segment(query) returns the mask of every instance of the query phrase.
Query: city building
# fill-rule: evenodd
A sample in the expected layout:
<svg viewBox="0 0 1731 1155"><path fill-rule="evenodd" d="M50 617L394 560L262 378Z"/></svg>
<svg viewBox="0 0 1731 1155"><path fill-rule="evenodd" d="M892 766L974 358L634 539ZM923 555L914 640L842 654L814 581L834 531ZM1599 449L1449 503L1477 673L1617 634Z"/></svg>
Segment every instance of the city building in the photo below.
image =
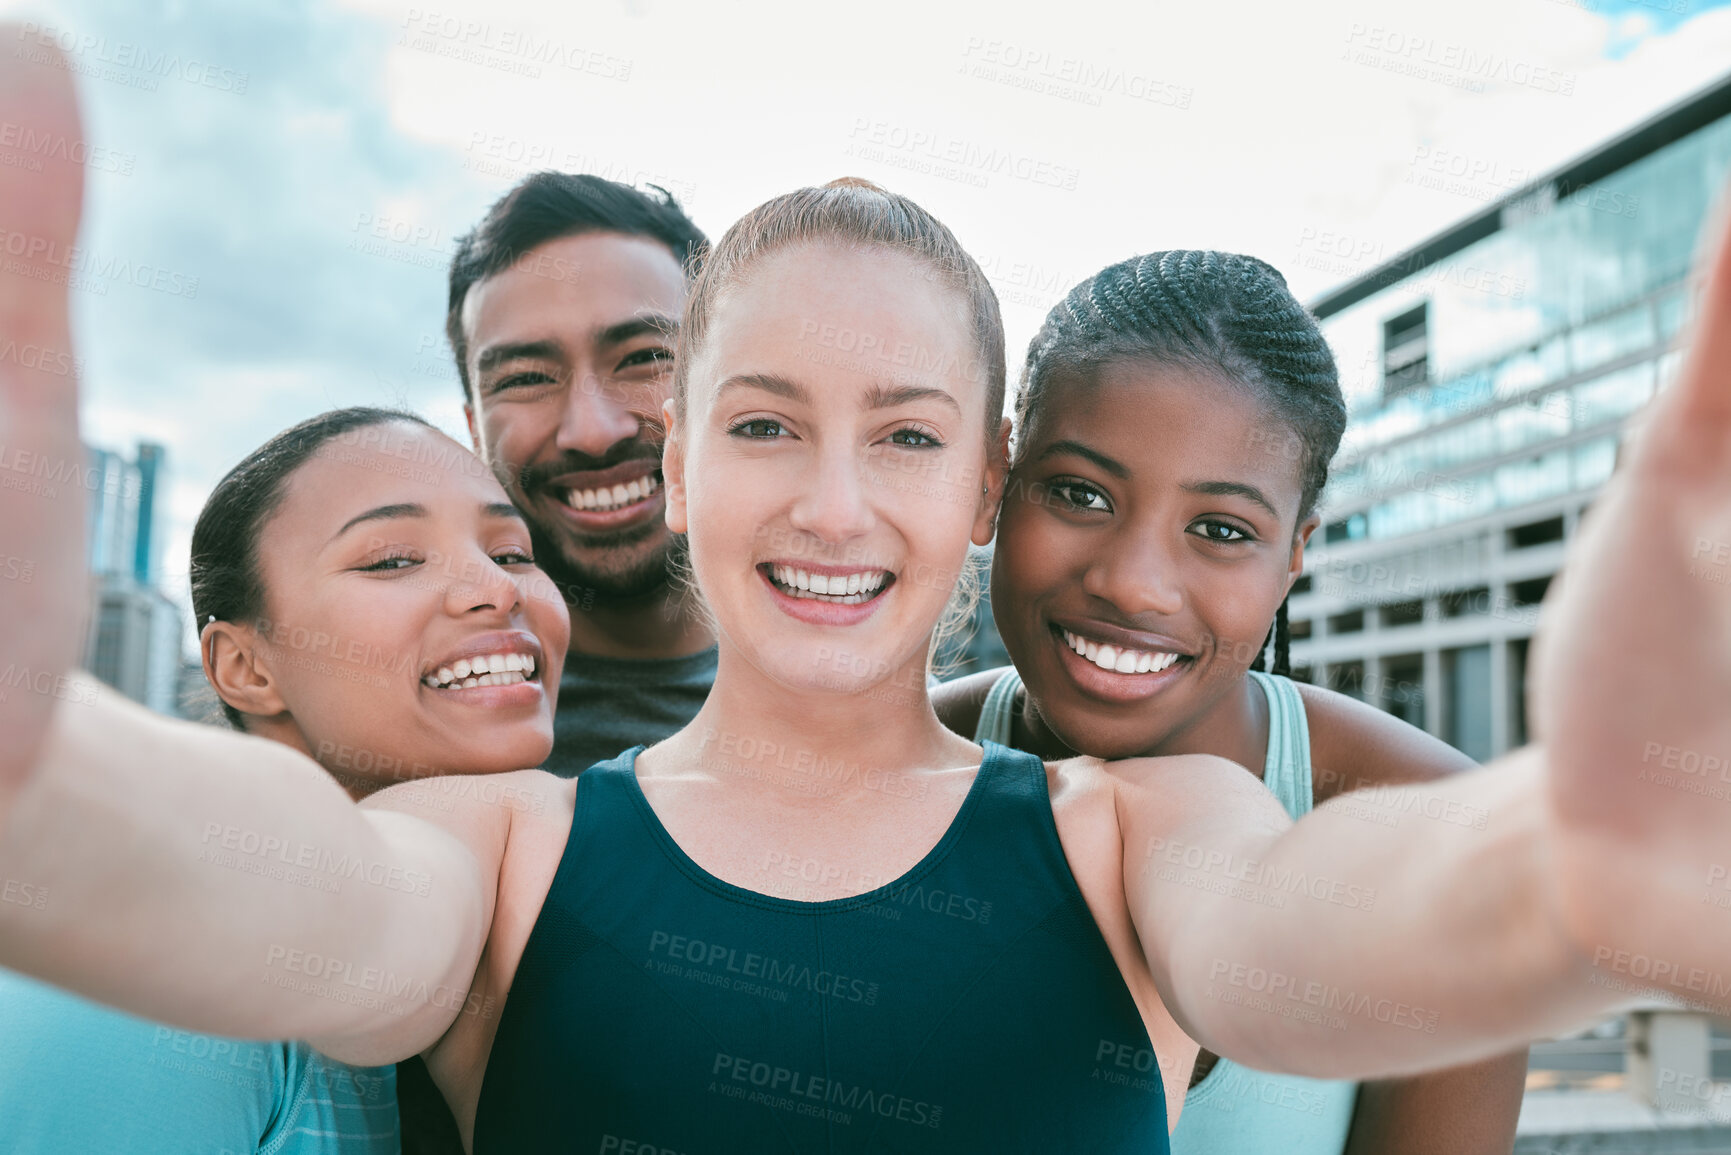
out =
<svg viewBox="0 0 1731 1155"><path fill-rule="evenodd" d="M85 481L89 491L88 538L92 604L83 664L90 672L131 699L163 714L179 714L182 618L177 604L158 588L158 553L161 537L161 504L166 482L164 449L158 445L141 442L134 461L108 450L89 449Z"/></svg>
<svg viewBox="0 0 1731 1155"><path fill-rule="evenodd" d="M1517 181L1486 165L1418 166L1420 179L1488 200L1488 206L1411 249L1382 259L1310 304L1338 359L1351 419L1323 499L1323 518L1290 604L1293 664L1299 676L1375 702L1483 761L1525 741L1524 682L1538 608L1586 509L1612 471L1628 417L1677 373L1679 332L1693 309L1689 274L1702 230L1731 177L1731 76L1545 176ZM1703 580L1731 582L1731 567L1703 560ZM1357 256L1364 247L1345 237L1338 255Z"/></svg>

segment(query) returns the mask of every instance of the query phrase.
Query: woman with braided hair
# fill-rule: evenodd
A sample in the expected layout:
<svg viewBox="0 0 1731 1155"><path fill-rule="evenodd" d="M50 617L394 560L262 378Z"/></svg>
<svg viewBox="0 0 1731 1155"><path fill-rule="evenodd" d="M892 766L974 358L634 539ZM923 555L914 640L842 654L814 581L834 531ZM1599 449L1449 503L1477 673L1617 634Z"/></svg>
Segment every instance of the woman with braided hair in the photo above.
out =
<svg viewBox="0 0 1731 1155"><path fill-rule="evenodd" d="M936 690L933 704L953 730L1057 760L1081 754L1107 759L1203 753L1229 758L1256 773L1294 819L1347 790L1431 780L1473 766L1467 757L1403 721L1341 694L1289 681L1286 599L1319 519L1315 508L1347 419L1332 354L1316 325L1271 266L1245 255L1191 251L1150 253L1109 267L1075 287L1051 312L1029 348L1020 387L1011 479L999 520L991 580L993 613L1014 667L977 673ZM1201 1053L1172 1143L1176 1155L1272 1151L1319 1155L1356 1151L1494 1152L1510 1148L1525 1078L1523 1051L1470 1067L1361 1086L1262 1073Z"/></svg>

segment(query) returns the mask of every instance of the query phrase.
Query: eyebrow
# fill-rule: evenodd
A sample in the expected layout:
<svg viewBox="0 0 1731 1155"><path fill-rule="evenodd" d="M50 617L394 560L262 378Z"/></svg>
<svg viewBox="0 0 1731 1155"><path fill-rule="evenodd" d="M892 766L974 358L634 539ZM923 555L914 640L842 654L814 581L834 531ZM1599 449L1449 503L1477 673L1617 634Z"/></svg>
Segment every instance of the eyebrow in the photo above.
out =
<svg viewBox="0 0 1731 1155"><path fill-rule="evenodd" d="M595 333L594 340L597 344L604 345L618 344L649 333L671 340L677 337L679 326L678 319L666 314L652 313L643 315L602 328Z"/></svg>
<svg viewBox="0 0 1731 1155"><path fill-rule="evenodd" d="M501 518L515 520L527 524L526 520L516 506L508 502L485 503L482 507L482 513L484 517L497 519Z"/></svg>
<svg viewBox="0 0 1731 1155"><path fill-rule="evenodd" d="M351 518L329 541L335 541L357 525L372 521L406 518L425 518L431 515L426 507L417 503L398 503L376 507ZM511 519L527 524L520 511L510 502L494 502L482 504L481 511L484 517L496 519Z"/></svg>
<svg viewBox="0 0 1731 1155"><path fill-rule="evenodd" d="M866 408L874 410L888 408L928 399L944 402L959 414L962 407L951 394L940 388L913 385L889 386L879 383L874 385L867 397ZM808 403L811 397L805 387L792 380L773 373L753 373L735 375L724 380L718 389L718 395L731 387L756 388L797 402Z"/></svg>
<svg viewBox="0 0 1731 1155"><path fill-rule="evenodd" d="M891 408L916 401L930 399L944 402L960 415L961 407L954 397L945 390L934 387L910 385L890 387L880 383L874 386L868 398L867 407L871 409Z"/></svg>
<svg viewBox="0 0 1731 1155"><path fill-rule="evenodd" d="M798 402L809 402L809 394L803 386L787 378L771 373L748 373L731 376L723 381L716 392L718 396L731 388L754 388Z"/></svg>
<svg viewBox="0 0 1731 1155"><path fill-rule="evenodd" d="M1074 440L1060 440L1047 445L1037 456L1036 461L1043 461L1050 457L1065 454L1082 457L1118 479L1128 479L1131 475L1129 469L1114 459Z"/></svg>
<svg viewBox="0 0 1731 1155"><path fill-rule="evenodd" d="M406 518L424 518L430 516L426 507L417 503L399 503L375 507L352 518L344 524L329 541L335 541L357 525L370 521Z"/></svg>
<svg viewBox="0 0 1731 1155"><path fill-rule="evenodd" d="M1238 482L1218 481L1207 481L1184 484L1181 488L1191 493L1215 496L1237 496L1242 497L1262 507L1271 515L1278 519L1280 515L1265 495L1256 487Z"/></svg>
<svg viewBox="0 0 1731 1155"><path fill-rule="evenodd" d="M481 351L477 360L477 372L484 372L504 362L519 359L535 359L558 360L562 351L558 343L550 339L521 342L507 342L490 345Z"/></svg>

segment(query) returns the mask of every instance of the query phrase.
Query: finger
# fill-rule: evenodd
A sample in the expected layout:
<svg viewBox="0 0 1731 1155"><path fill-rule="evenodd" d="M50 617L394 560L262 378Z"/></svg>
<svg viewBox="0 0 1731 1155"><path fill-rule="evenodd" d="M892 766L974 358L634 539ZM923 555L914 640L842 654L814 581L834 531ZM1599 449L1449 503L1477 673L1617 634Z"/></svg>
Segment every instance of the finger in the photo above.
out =
<svg viewBox="0 0 1731 1155"><path fill-rule="evenodd" d="M1657 398L1637 444L1654 454L1675 454L1693 450L1706 453L1714 462L1731 457L1731 188L1727 189L1712 222L1702 232L1707 240L1697 264L1697 278L1705 280L1705 289L1688 340L1689 352L1677 383ZM1691 464L1687 457L1672 464Z"/></svg>
<svg viewBox="0 0 1731 1155"><path fill-rule="evenodd" d="M28 147L34 164L0 167L0 330L8 341L46 347L56 354L49 359L58 366L69 349L67 292L83 197L83 170L72 158L85 153L77 101L65 59L56 47L35 45L17 25L0 25L0 40L24 41L28 49L0 59L0 120ZM65 389L21 361L41 358L0 358L0 372L12 370L14 398L33 381L45 390L63 396Z"/></svg>

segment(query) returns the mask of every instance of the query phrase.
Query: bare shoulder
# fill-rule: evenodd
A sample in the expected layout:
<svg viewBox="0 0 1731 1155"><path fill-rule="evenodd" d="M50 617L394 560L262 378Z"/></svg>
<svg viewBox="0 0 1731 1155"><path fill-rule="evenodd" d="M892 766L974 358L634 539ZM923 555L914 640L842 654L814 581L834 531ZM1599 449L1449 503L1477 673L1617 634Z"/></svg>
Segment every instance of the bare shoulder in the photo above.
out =
<svg viewBox="0 0 1731 1155"><path fill-rule="evenodd" d="M1319 803L1340 794L1367 787L1429 781L1475 767L1472 760L1443 741L1378 708L1330 690L1301 683L1297 685L1309 722L1315 801Z"/></svg>
<svg viewBox="0 0 1731 1155"><path fill-rule="evenodd" d="M984 703L992 687L1009 667L998 667L943 683L931 690L931 701L940 721L953 732L971 739L976 731Z"/></svg>
<svg viewBox="0 0 1731 1155"><path fill-rule="evenodd" d="M576 783L537 769L493 774L439 776L402 783L377 793L362 801L364 807L410 814L441 828L461 839L489 866L502 866L508 855L531 844L557 837L561 847L574 810Z"/></svg>

